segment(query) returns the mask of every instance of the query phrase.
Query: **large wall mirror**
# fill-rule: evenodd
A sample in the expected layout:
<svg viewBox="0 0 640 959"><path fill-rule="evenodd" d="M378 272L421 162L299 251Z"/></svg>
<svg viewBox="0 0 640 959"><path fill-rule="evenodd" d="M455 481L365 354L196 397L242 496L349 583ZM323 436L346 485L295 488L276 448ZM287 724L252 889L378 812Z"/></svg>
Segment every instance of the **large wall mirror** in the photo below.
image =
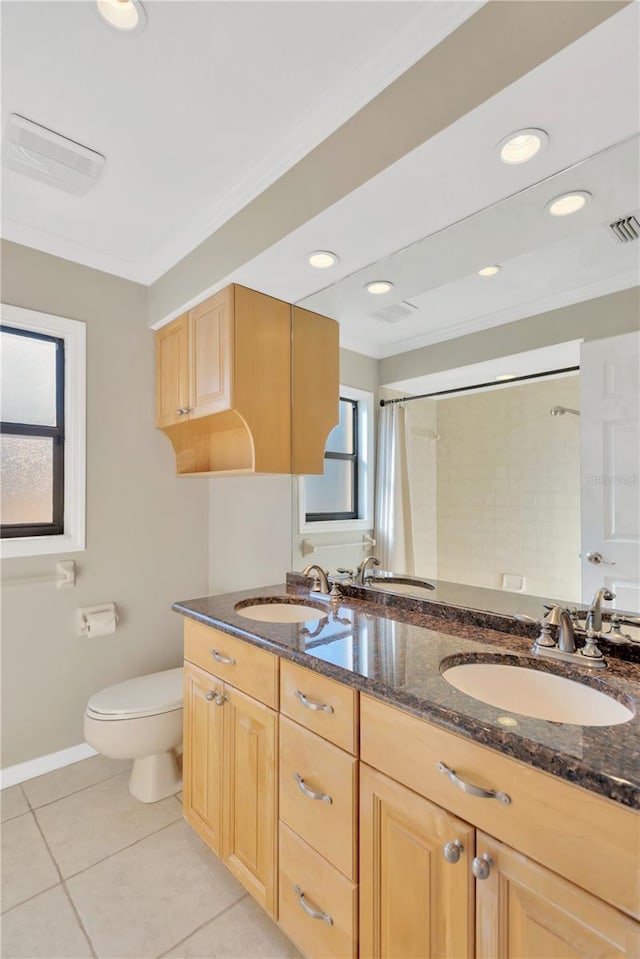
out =
<svg viewBox="0 0 640 959"><path fill-rule="evenodd" d="M316 551L306 561L352 568L367 552L367 534L378 537L373 553L386 552L385 567L460 585L460 603L467 606L463 586L483 588L509 595L508 608L522 608L525 595L587 604L598 586L609 585L620 609L640 611L639 367L640 363L637 305L640 242L639 139L634 135L568 168L563 169L306 297L300 305L340 321L343 346L377 357L379 374L375 416L396 433L392 463L377 465L376 494L387 484L396 507L386 534L380 529L316 537ZM581 210L560 216L552 201L570 193ZM293 567L302 568L301 537L294 534ZM380 280L388 284L384 292L372 295L367 286ZM389 446L378 445L379 458Z"/></svg>

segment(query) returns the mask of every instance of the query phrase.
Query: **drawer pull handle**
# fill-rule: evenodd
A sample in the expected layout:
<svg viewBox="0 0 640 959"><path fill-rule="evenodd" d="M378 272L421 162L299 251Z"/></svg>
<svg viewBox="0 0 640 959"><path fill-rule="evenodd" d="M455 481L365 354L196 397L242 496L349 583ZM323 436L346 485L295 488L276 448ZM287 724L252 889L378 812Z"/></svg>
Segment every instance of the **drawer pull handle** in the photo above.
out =
<svg viewBox="0 0 640 959"><path fill-rule="evenodd" d="M470 783L458 777L455 772L442 762L436 763L436 769L440 772L448 776L451 782L467 794L480 798L496 799L503 804L507 805L511 803L511 798L505 793L493 790L488 790Z"/></svg>
<svg viewBox="0 0 640 959"><path fill-rule="evenodd" d="M236 663L235 659L222 655L212 648L210 652L214 660L219 663L227 665L235 665Z"/></svg>
<svg viewBox="0 0 640 959"><path fill-rule="evenodd" d="M304 707L313 711L320 711L332 714L334 711L333 707L327 704L316 703L311 701L300 691L296 689L295 695Z"/></svg>
<svg viewBox="0 0 640 959"><path fill-rule="evenodd" d="M488 854L485 853L480 856L475 857L472 862L472 872L476 879L480 880L484 880L489 877L493 863Z"/></svg>
<svg viewBox="0 0 640 959"><path fill-rule="evenodd" d="M448 863L454 864L459 861L461 854L464 850L464 847L460 840L456 838L452 841L446 843L443 848L444 857Z"/></svg>
<svg viewBox="0 0 640 959"><path fill-rule="evenodd" d="M328 794L314 791L307 786L301 776L296 772L294 772L294 778L300 791L308 798L322 801L329 805L332 805L332 799Z"/></svg>
<svg viewBox="0 0 640 959"><path fill-rule="evenodd" d="M315 909L307 903L304 897L305 895L301 888L297 884L293 884L293 889L296 895L299 904L305 913L311 918L323 921L329 926L333 926L333 920L328 914Z"/></svg>

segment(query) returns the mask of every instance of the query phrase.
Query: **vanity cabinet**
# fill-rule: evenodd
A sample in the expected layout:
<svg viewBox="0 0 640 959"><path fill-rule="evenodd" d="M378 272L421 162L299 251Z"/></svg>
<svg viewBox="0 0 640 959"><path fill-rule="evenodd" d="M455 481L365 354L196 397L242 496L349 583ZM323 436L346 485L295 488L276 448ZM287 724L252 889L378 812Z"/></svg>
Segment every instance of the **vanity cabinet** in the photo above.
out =
<svg viewBox="0 0 640 959"><path fill-rule="evenodd" d="M356 691L303 667L284 661L281 665L280 689L279 830L280 854L279 877L279 920L281 926L308 959L355 959L358 952L358 761L357 719L359 695Z"/></svg>
<svg viewBox="0 0 640 959"><path fill-rule="evenodd" d="M178 475L233 473L323 473L325 438L338 421L339 377L338 325L334 320L296 308L285 302L238 285L228 286L156 332L156 426L166 434L175 450Z"/></svg>
<svg viewBox="0 0 640 959"><path fill-rule="evenodd" d="M183 781L183 805L185 818L259 903L273 916L276 912L277 878L277 781L278 713L256 696L263 694L273 704L274 672L277 677L277 660L269 654L253 648L218 631L187 620L185 626ZM243 686L257 695L249 695L237 686ZM236 686L227 680L233 674ZM217 669L226 675L216 675Z"/></svg>
<svg viewBox="0 0 640 959"><path fill-rule="evenodd" d="M360 794L360 956L364 959L387 957L419 957L423 959L470 959L473 955L474 927L474 880L469 866L474 856L474 828L379 772L361 764ZM443 853L448 848L454 862L448 862Z"/></svg>
<svg viewBox="0 0 640 959"><path fill-rule="evenodd" d="M361 763L360 919L361 959L403 956L474 956L473 931L475 914L475 955L480 959L520 959L524 957L637 957L640 953L638 914L638 819L633 811L471 742L367 696L361 696ZM466 933L440 951L440 938L449 935L449 922ZM462 846L457 862L447 861L456 838ZM420 922L415 911L419 901L429 903ZM405 898L414 903L411 909L403 905Z"/></svg>
<svg viewBox="0 0 640 959"><path fill-rule="evenodd" d="M524 956L572 959L635 959L640 953L640 938L637 923L608 904L505 845L480 832L476 836L476 852L479 857L488 857L491 863L486 880L478 880L476 886L476 959L520 959Z"/></svg>

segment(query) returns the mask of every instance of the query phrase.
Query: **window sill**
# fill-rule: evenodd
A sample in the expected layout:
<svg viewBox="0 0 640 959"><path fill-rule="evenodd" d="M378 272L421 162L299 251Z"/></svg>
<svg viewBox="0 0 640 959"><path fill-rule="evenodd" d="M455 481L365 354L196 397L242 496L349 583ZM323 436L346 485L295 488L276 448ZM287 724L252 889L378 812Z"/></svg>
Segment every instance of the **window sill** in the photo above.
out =
<svg viewBox="0 0 640 959"><path fill-rule="evenodd" d="M373 521L368 517L363 519L339 520L335 521L301 522L299 532L302 534L314 533L360 531L370 531L373 527Z"/></svg>
<svg viewBox="0 0 640 959"><path fill-rule="evenodd" d="M0 541L0 557L4 559L39 556L84 551L85 543L68 535L56 535L54 536L6 538Z"/></svg>

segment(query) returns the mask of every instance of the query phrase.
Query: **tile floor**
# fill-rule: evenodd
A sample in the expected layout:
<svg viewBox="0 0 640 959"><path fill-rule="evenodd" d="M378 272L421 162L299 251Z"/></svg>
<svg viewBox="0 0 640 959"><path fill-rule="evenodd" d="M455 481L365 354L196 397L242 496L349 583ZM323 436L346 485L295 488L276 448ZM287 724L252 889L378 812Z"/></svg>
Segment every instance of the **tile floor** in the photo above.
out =
<svg viewBox="0 0 640 959"><path fill-rule="evenodd" d="M128 792L128 764L98 756L1 791L2 833L2 907L0 949L2 959L220 959L299 959L299 953L183 820L180 795L149 805L136 801Z"/></svg>

